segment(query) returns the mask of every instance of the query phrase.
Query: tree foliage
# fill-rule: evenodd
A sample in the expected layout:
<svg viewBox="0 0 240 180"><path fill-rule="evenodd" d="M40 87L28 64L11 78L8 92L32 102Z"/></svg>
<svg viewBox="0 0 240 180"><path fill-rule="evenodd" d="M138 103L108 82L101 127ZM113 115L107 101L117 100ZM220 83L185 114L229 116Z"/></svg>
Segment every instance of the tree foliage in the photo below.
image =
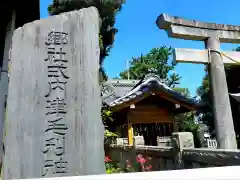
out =
<svg viewBox="0 0 240 180"><path fill-rule="evenodd" d="M124 0L63 0L61 1L57 0L53 0L53 2L48 8L49 14L52 15L56 15L65 12L82 9L82 8L86 8L92 6L96 7L98 9L101 20L100 35L99 34L100 44L100 80L106 80L107 76L103 68L103 65L104 59L109 53L113 45L115 36L118 31L118 29L114 26L115 24L116 18L116 14L121 10L122 6L125 2Z"/></svg>
<svg viewBox="0 0 240 180"><path fill-rule="evenodd" d="M104 140L105 144L106 144L110 145L109 144L113 143L118 136L117 134L111 131L111 125L114 124L114 115L113 113L108 106L104 105L102 105L101 110L101 115L103 124L105 129L104 136Z"/></svg>
<svg viewBox="0 0 240 180"><path fill-rule="evenodd" d="M210 132L213 132L214 128L214 123L212 109L212 100L210 88L209 81L208 68L210 67L206 66L205 69L205 75L203 78L202 85L197 89L197 93L199 97L200 96L202 102L206 103L207 105L207 106L197 111L197 113L199 121L200 121L205 124L209 127Z"/></svg>
<svg viewBox="0 0 240 180"><path fill-rule="evenodd" d="M113 113L112 112L109 108L108 106L104 105L102 105L101 110L101 115L104 126L106 129L108 126L108 124L114 121Z"/></svg>
<svg viewBox="0 0 240 180"><path fill-rule="evenodd" d="M195 124L195 119L196 113L192 111L181 114L180 114L175 117L178 122L180 122L180 127L179 125L180 132L189 132L193 133L194 139L195 148L196 147L200 147L200 139L198 134L199 126L196 122ZM189 98L190 97L190 93L188 89L189 88L173 88L173 90L184 95L184 96Z"/></svg>
<svg viewBox="0 0 240 180"><path fill-rule="evenodd" d="M195 124L195 112L191 111L192 112L187 112L183 114L178 115L176 118L180 123L180 124L179 128L180 132L190 132L192 133L194 137L194 141L195 147L199 148L200 147L201 147L199 135L198 130L199 130L199 126L196 122Z"/></svg>
<svg viewBox="0 0 240 180"><path fill-rule="evenodd" d="M162 79L166 81L167 85L170 87L175 87L175 85L179 84L179 82L181 78L178 74L173 71L175 67L171 58L172 54L172 49L169 47L163 46L159 48L153 48L150 52L145 55L142 54L138 57L133 57L131 61L130 62L130 66L128 71L126 70L120 73L120 75L119 75L121 79L127 79L128 77L128 72L129 74L129 78L132 79L141 79L148 73L149 69L153 69L156 70L156 74Z"/></svg>

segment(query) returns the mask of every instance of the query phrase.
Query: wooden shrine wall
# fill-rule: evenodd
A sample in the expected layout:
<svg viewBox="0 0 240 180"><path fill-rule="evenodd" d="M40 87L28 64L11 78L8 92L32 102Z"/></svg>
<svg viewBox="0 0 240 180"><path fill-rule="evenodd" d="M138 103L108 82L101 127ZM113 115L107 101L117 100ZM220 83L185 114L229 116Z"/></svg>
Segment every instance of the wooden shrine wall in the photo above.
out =
<svg viewBox="0 0 240 180"><path fill-rule="evenodd" d="M161 108L154 104L139 104L135 106L135 108L129 110L128 117L128 119L134 124L153 123L168 123L172 124L174 119L174 118L170 112L167 108Z"/></svg>

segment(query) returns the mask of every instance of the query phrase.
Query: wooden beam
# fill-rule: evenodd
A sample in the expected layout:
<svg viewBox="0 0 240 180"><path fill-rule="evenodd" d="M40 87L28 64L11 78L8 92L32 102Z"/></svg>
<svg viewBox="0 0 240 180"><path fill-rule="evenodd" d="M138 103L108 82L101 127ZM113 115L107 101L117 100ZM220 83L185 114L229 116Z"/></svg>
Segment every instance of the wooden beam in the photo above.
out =
<svg viewBox="0 0 240 180"><path fill-rule="evenodd" d="M208 50L199 50L180 48L175 48L173 52L175 62L193 63L200 64L205 64L209 63L208 56ZM228 51L224 52L221 53L223 53L222 57L223 59L223 63L225 64L238 65L238 62L240 66L240 52L234 51Z"/></svg>

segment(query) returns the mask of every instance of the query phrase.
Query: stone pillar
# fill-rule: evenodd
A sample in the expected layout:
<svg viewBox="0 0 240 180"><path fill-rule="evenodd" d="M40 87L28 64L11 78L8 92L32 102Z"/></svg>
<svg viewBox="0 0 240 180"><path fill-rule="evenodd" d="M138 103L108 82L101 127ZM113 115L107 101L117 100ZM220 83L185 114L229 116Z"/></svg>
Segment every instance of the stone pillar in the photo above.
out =
<svg viewBox="0 0 240 180"><path fill-rule="evenodd" d="M172 134L172 143L174 150L174 159L175 169L183 169L184 167L184 162L182 160L182 149L185 148L194 148L194 143L193 134L190 132L177 132Z"/></svg>
<svg viewBox="0 0 240 180"><path fill-rule="evenodd" d="M224 67L223 60L220 54L216 52L212 51L211 50L209 60L211 61L210 64L210 83L213 93L213 111L215 118L215 127L217 136L218 144L218 148L227 149L237 149L236 138L233 121L230 103L229 98L225 72ZM213 50L219 50L220 48L220 42L218 38L210 37L206 42L206 47Z"/></svg>

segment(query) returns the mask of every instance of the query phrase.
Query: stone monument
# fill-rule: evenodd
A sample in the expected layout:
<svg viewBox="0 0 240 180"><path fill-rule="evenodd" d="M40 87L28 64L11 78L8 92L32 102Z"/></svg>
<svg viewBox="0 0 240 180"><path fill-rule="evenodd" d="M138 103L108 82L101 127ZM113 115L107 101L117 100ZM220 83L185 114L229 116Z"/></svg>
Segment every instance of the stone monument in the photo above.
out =
<svg viewBox="0 0 240 180"><path fill-rule="evenodd" d="M96 8L91 7L89 8L70 12L25 24L23 27L16 29L13 35L11 59L11 68L8 99L6 131L6 152L3 166L4 170L3 179L20 179L50 177L74 176L105 173L104 162L104 128L101 119L100 109L101 105L100 96L100 91L98 79L99 59L99 17Z"/></svg>
<svg viewBox="0 0 240 180"><path fill-rule="evenodd" d="M205 42L206 50L177 49L175 49L175 60L178 62L185 62L200 63L209 64L210 76L210 82L213 94L213 110L215 122L215 126L219 148L228 149L237 149L236 138L233 122L231 109L229 99L228 89L226 79L224 67L224 63L232 64L236 64L240 63L240 52L220 52L220 42L231 43L240 43L240 26L227 25L223 24L205 23L193 20L188 20L180 17L170 16L166 14L163 14L158 17L157 22L158 27L167 31L169 37L179 38L187 40L196 40Z"/></svg>

